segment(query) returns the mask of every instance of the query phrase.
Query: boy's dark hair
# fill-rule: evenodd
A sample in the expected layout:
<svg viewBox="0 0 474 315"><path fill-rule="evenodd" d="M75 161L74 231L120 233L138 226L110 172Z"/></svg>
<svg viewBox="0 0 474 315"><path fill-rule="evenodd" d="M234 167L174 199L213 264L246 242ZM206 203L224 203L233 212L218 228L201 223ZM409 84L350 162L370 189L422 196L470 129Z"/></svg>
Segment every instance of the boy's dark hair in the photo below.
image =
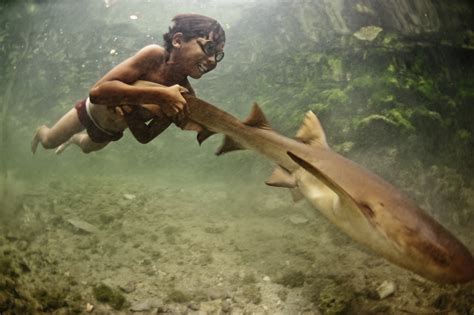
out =
<svg viewBox="0 0 474 315"><path fill-rule="evenodd" d="M173 24L167 33L163 35L165 49L170 52L172 48L172 38L174 34L179 32L183 33L184 40L188 41L194 38L203 37L207 37L213 31L213 40L218 44L225 41L225 32L220 24L216 20L206 16L197 14L178 14L172 20Z"/></svg>

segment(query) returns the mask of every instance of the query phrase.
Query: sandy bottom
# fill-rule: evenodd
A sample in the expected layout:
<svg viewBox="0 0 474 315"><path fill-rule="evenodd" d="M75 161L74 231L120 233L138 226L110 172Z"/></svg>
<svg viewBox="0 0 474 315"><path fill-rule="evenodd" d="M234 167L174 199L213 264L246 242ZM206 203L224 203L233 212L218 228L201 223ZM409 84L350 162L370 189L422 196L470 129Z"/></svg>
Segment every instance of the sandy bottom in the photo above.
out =
<svg viewBox="0 0 474 315"><path fill-rule="evenodd" d="M452 286L438 285L392 265L363 248L341 233L305 201L295 204L286 190L266 187L262 183L247 184L230 180L209 180L192 184L183 179L163 180L158 176L144 180L140 175L133 178L113 177L92 179L78 176L66 179L48 179L17 194L9 209L4 209L0 235L0 314L81 314L93 307L92 314L130 314L132 310L141 314L429 314L474 314L474 285ZM393 293L381 300L376 290L383 282L394 287ZM455 231L472 250L474 233L460 230Z"/></svg>

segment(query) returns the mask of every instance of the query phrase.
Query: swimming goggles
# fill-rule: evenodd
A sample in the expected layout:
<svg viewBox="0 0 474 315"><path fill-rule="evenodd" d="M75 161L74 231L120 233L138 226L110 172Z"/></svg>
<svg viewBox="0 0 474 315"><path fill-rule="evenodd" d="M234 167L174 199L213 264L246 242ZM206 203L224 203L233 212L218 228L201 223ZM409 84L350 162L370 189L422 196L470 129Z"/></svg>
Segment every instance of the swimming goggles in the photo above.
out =
<svg viewBox="0 0 474 315"><path fill-rule="evenodd" d="M224 52L222 51L216 51L217 49L217 45L214 41L210 40L203 44L199 40L198 43L205 54L209 56L214 56L216 61L216 62L220 62L224 57Z"/></svg>

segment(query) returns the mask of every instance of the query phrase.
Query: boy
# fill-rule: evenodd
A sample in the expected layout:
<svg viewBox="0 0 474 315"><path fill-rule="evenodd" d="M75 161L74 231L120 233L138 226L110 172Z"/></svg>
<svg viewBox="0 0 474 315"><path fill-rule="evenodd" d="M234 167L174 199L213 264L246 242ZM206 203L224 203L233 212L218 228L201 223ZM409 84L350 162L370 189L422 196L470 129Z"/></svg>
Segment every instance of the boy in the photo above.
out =
<svg viewBox="0 0 474 315"><path fill-rule="evenodd" d="M56 149L56 154L60 153L70 144L76 144L86 153L103 149L109 142L119 140L123 134L123 130L129 127L132 133L139 142L147 143L168 127L172 120L183 129L197 129L186 121L186 102L181 93L187 92L195 95L187 77L198 79L206 73L213 70L224 55L225 33L220 24L214 19L196 14L182 14L174 17L172 26L163 37L165 42L164 48L157 45L146 46L135 55L116 66L95 84L90 91L88 98L78 103L51 128L44 125L38 128L30 146L34 154L40 142L45 149ZM159 87L131 85L138 80L150 81L164 85ZM157 106L139 104L153 104Z"/></svg>

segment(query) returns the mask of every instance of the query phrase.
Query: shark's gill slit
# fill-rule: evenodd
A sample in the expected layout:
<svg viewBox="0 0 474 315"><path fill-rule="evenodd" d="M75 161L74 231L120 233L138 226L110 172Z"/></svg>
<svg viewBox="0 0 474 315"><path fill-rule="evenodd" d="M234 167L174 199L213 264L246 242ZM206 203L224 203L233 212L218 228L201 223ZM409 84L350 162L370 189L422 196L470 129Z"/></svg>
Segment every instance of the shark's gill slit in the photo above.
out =
<svg viewBox="0 0 474 315"><path fill-rule="evenodd" d="M375 213L374 212L369 205L363 203L359 203L360 208L366 217L370 218L374 218L375 217Z"/></svg>

